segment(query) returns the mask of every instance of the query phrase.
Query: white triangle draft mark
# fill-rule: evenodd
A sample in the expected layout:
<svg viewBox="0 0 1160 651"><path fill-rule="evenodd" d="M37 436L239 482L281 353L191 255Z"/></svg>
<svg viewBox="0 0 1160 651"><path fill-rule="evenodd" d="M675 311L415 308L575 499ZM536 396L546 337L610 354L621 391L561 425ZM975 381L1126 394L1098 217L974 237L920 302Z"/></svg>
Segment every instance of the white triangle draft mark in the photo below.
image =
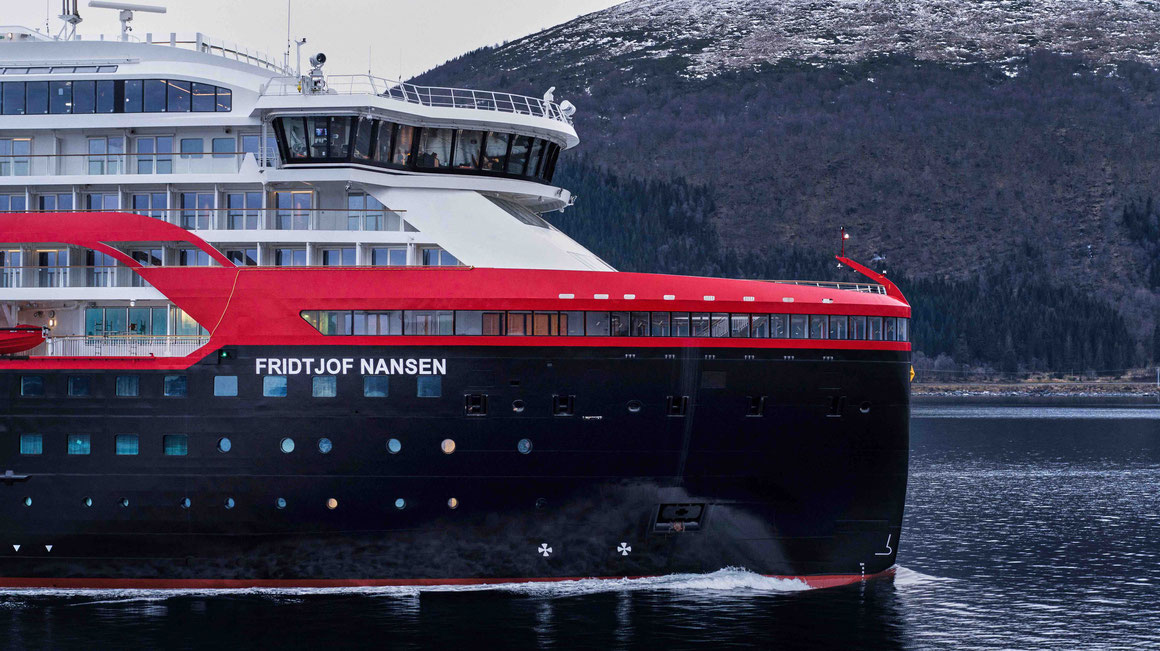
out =
<svg viewBox="0 0 1160 651"><path fill-rule="evenodd" d="M22 545L16 544L11 545L13 546L14 550L18 552L21 546Z"/></svg>

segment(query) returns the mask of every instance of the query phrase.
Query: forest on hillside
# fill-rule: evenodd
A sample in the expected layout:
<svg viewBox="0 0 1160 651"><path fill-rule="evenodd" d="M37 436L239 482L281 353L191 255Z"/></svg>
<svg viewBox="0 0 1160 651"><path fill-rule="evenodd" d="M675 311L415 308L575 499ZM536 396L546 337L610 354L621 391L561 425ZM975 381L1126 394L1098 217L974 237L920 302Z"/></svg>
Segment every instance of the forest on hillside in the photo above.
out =
<svg viewBox="0 0 1160 651"><path fill-rule="evenodd" d="M1047 371L1075 373L1106 372L1130 368L1160 357L1160 327L1144 346L1134 341L1122 316L1108 302L1097 300L1073 288L1056 285L1036 272L1043 263L1044 252L1032 241L1024 241L1019 256L982 274L964 279L910 278L904 273L891 275L913 304L912 335L915 349L928 358L949 358L958 366L978 367L1004 373ZM834 232L833 247L804 248L787 243L764 252L741 253L724 247L709 220L717 207L712 188L677 179L666 181L620 176L592 164L580 155L561 163L555 182L572 189L578 198L576 205L561 214L545 215L558 227L621 270L762 279L853 280L851 271L839 268L833 258L839 239ZM1160 247L1157 217L1149 202L1124 214L1134 233ZM868 260L856 239L850 242L849 253Z"/></svg>

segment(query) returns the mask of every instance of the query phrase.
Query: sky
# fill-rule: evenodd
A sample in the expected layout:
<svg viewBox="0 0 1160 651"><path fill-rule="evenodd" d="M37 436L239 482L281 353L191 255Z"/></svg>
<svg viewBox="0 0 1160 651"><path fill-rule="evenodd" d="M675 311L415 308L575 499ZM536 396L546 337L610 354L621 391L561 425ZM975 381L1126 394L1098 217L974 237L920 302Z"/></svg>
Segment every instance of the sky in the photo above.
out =
<svg viewBox="0 0 1160 651"><path fill-rule="evenodd" d="M308 40L301 50L304 68L309 54L327 53L326 73L334 74L366 73L369 67L379 77L405 79L471 50L515 39L616 4L621 0L288 0L126 0L133 4L164 5L167 14L135 13L133 34L143 39L146 32L153 32L155 40L172 32L187 34L197 32L255 50L269 52L279 63L286 49L287 7L289 3L291 36ZM19 25L44 30L47 14L50 35L60 30L61 0L0 0L0 25ZM88 8L88 0L79 0L82 22L77 31L84 36L121 33L116 10ZM290 66L296 65L294 48L290 52Z"/></svg>

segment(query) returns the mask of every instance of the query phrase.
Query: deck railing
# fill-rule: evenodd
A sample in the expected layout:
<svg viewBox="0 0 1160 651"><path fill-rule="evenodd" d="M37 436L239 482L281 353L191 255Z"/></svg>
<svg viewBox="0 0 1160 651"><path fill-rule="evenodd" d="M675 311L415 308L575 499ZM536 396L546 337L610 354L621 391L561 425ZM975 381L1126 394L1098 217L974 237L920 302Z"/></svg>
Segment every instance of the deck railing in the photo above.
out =
<svg viewBox="0 0 1160 651"><path fill-rule="evenodd" d="M156 218L192 231L205 230L253 231L262 230L295 231L351 231L401 232L410 230L403 220L405 211L381 209L283 208L218 208L204 207L182 208L150 208L96 209L80 207L77 212L108 212L138 214ZM0 212L22 212L31 213L74 212L73 210L63 209L52 211L5 210ZM190 193L212 197L213 193Z"/></svg>
<svg viewBox="0 0 1160 651"><path fill-rule="evenodd" d="M886 288L882 285L874 283L863 283L831 281L791 280L764 280L764 282L805 286L813 286L825 288L880 294L884 295L887 294Z"/></svg>
<svg viewBox="0 0 1160 651"><path fill-rule="evenodd" d="M139 175L159 176L181 174L237 174L246 156L250 156L259 167L277 167L277 152L204 151L183 153L179 152L139 153L132 152L48 154L0 154L0 177L57 176L78 176ZM0 183L16 181L0 178Z"/></svg>
<svg viewBox="0 0 1160 651"><path fill-rule="evenodd" d="M210 337L198 335L111 335L109 336L68 336L48 337L43 344L26 353L33 356L96 357L122 356L129 357L185 357L208 343Z"/></svg>
<svg viewBox="0 0 1160 651"><path fill-rule="evenodd" d="M533 97L500 92L456 88L420 86L365 74L355 75L327 75L326 80L329 93L344 95L374 95L430 107L475 109L533 116L546 118L571 125L571 119L563 113L557 103ZM296 95L301 93L300 79L296 77L281 77L272 79L264 85L260 94L275 96Z"/></svg>

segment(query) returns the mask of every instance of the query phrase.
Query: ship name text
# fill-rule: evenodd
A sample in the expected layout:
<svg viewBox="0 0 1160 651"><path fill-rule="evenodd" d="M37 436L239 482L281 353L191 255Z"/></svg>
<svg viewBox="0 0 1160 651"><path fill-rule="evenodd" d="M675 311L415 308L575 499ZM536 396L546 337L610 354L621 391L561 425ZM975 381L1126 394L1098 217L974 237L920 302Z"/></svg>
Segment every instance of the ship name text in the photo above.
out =
<svg viewBox="0 0 1160 651"><path fill-rule="evenodd" d="M344 375L355 372L356 367L361 375L446 375L446 359L423 358L261 358L255 358L255 374L286 375Z"/></svg>

